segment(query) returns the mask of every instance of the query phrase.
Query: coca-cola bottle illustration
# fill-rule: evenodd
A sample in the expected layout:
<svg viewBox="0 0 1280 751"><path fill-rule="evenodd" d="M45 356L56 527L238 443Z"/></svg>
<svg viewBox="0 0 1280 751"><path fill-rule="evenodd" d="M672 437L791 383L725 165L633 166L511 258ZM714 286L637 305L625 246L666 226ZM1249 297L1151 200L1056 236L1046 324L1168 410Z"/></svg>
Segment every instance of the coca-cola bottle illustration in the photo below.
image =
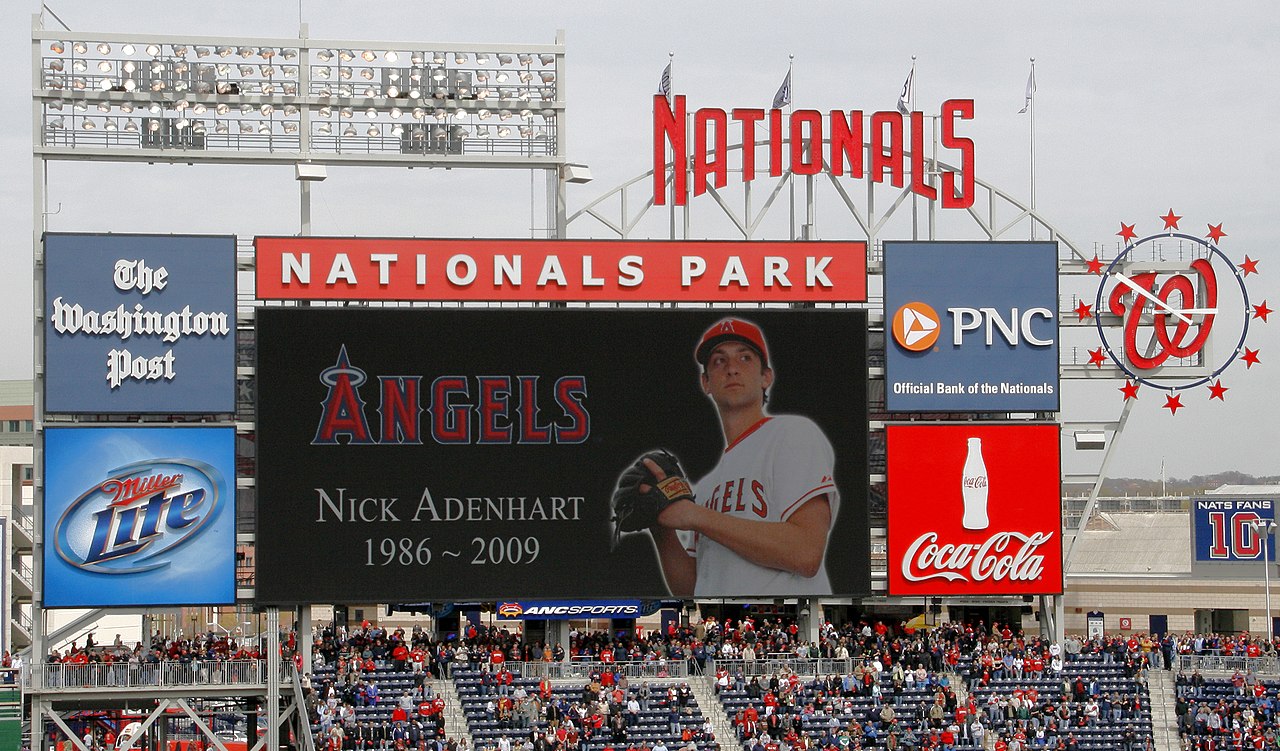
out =
<svg viewBox="0 0 1280 751"><path fill-rule="evenodd" d="M989 526L988 509L988 474L982 454L981 438L971 437L967 440L967 454L962 471L963 527L968 530L983 530Z"/></svg>

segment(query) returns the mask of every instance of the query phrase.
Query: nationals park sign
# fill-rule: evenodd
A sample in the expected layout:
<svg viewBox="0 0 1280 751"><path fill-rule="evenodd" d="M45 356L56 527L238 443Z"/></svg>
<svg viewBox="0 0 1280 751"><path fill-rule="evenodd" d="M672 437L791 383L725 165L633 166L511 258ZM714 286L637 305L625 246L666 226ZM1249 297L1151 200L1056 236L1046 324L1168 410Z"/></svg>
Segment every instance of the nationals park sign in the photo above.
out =
<svg viewBox="0 0 1280 751"><path fill-rule="evenodd" d="M866 242L686 241L642 241L348 238L304 237L259 237L255 239L257 297L262 300L545 301L645 302L652 301L764 302L858 302L866 300Z"/></svg>

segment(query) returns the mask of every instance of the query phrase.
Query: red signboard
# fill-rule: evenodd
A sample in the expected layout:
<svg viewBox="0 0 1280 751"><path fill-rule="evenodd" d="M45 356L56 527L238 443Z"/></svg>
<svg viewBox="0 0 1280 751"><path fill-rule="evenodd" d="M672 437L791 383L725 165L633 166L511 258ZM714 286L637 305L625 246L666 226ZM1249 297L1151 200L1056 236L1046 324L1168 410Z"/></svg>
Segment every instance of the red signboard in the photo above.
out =
<svg viewBox="0 0 1280 751"><path fill-rule="evenodd" d="M527 240L386 239L307 237L256 237L256 296L262 300L557 301L857 302L866 301L866 246L864 242L782 242Z"/></svg>
<svg viewBox="0 0 1280 751"><path fill-rule="evenodd" d="M1057 425L936 424L932 425L893 425L886 428L888 459L888 591L892 596L1001 595L1061 594L1063 590L1059 429Z"/></svg>
<svg viewBox="0 0 1280 751"><path fill-rule="evenodd" d="M713 107L700 108L693 114L691 134L685 95L676 95L672 101L660 94L654 96L653 185L654 205L666 205L669 179L675 206L686 206L690 155L692 151L692 194L696 197L706 192L710 181L717 189L726 187L730 170L739 173L744 183L755 179L757 168L774 178L784 174L784 153L789 160L787 168L793 175L813 175L828 170L834 178L848 173L852 178L883 182L887 178L894 187L904 187L909 157L912 192L929 200L940 200L943 208L970 208L975 201L974 141L956 134L957 121L974 118L974 100L953 99L943 102L933 130L936 140L939 122L941 147L954 150L961 169L940 168L941 190L926 181L925 142L928 125L924 112L883 111L869 114L865 145L867 161L864 165L864 113L860 110L833 110L826 114L812 109L796 109L788 115L779 109L735 108L729 111ZM767 163L756 164L756 148L740 148L737 155L739 162L730 166L728 142L730 132L740 133L740 143L768 147ZM757 127L767 130L767 142L756 140Z"/></svg>

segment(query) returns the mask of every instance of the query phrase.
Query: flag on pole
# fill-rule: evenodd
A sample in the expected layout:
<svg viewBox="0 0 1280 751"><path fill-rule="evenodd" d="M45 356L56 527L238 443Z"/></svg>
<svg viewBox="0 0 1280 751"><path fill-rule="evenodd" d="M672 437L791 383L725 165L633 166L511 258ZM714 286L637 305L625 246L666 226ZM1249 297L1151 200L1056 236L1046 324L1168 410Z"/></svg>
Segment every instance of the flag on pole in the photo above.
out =
<svg viewBox="0 0 1280 751"><path fill-rule="evenodd" d="M914 94L913 93L913 88L914 64L905 81L897 103L897 110L904 115L908 115L912 110Z"/></svg>
<svg viewBox="0 0 1280 751"><path fill-rule="evenodd" d="M776 109L780 109L790 104L792 100L791 95L791 71L789 70L781 85L777 91L773 99L772 108Z"/></svg>
<svg viewBox="0 0 1280 751"><path fill-rule="evenodd" d="M657 93L666 97L670 102L671 96L671 65L670 61L663 71L661 75Z"/></svg>
<svg viewBox="0 0 1280 751"><path fill-rule="evenodd" d="M1034 71L1034 67L1032 67L1026 85L1025 100L1024 107L1019 112L1019 114L1027 113L1033 99L1033 95L1036 90Z"/></svg>

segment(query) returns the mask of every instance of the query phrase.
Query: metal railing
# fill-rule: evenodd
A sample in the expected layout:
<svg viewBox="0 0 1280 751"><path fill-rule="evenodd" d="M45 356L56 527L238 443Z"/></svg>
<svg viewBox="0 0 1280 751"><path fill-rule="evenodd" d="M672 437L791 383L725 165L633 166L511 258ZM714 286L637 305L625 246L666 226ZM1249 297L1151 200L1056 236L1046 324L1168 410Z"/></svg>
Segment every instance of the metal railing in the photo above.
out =
<svg viewBox="0 0 1280 751"><path fill-rule="evenodd" d="M744 677L759 676L768 676L793 672L798 675L825 675L838 674L843 675L852 673L855 662L851 659L806 658L808 659L767 657L763 659L750 660L732 659L710 660L708 666L708 673L713 674L723 668L732 676L741 673Z"/></svg>
<svg viewBox="0 0 1280 751"><path fill-rule="evenodd" d="M687 662L682 660L668 661L635 661L613 662L585 661L561 662L522 662L522 675L529 677L538 677L582 679L607 670L632 678L658 679L663 678L685 678L689 675Z"/></svg>
<svg viewBox="0 0 1280 751"><path fill-rule="evenodd" d="M126 663L100 664L73 664L49 663L32 666L32 670L41 671L45 688L158 688L182 686L219 686L253 684L266 684L266 662L261 660L237 660L239 661L175 662L145 663L135 665Z"/></svg>
<svg viewBox="0 0 1280 751"><path fill-rule="evenodd" d="M1251 672L1256 675L1280 676L1280 659L1276 656L1257 657L1217 655L1175 655L1173 668L1176 672L1227 673L1238 672L1245 675Z"/></svg>

